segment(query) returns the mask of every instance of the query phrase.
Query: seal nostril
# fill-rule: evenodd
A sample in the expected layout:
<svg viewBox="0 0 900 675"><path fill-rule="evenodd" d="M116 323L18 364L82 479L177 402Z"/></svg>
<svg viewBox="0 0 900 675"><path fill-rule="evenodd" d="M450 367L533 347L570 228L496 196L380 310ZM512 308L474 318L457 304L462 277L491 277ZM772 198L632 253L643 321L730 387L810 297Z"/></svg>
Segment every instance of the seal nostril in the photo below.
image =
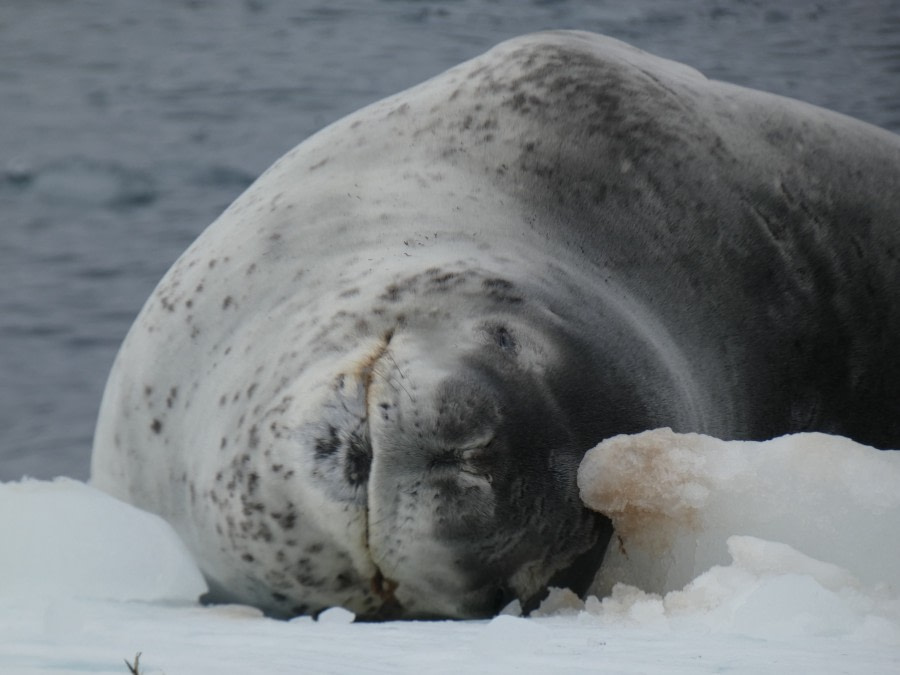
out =
<svg viewBox="0 0 900 675"><path fill-rule="evenodd" d="M482 326L481 330L488 340L493 342L502 351L514 355L518 352L518 343L515 337L508 327L502 323L496 322L490 322Z"/></svg>
<svg viewBox="0 0 900 675"><path fill-rule="evenodd" d="M505 326L499 326L494 333L494 337L496 342L500 348L506 351L514 351L516 347L516 341Z"/></svg>

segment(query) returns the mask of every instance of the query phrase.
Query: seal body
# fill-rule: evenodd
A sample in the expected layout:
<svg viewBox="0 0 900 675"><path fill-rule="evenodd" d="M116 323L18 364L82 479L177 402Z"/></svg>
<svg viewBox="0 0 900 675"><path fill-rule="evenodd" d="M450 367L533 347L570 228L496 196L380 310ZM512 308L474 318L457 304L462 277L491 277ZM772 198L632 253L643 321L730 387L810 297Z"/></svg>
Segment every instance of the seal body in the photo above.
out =
<svg viewBox="0 0 900 675"><path fill-rule="evenodd" d="M550 584L584 591L599 565L612 530L607 519L583 508L575 476L584 452L606 437L664 426L731 439L762 439L800 430L838 433L881 448L900 445L900 139L882 130L806 104L706 79L696 71L602 36L553 31L512 40L413 89L374 104L324 129L279 160L205 231L168 272L138 317L114 364L98 420L92 467L93 484L169 520L194 552L217 599L249 602L282 617L342 604L362 617L487 617L515 598L531 606Z"/></svg>

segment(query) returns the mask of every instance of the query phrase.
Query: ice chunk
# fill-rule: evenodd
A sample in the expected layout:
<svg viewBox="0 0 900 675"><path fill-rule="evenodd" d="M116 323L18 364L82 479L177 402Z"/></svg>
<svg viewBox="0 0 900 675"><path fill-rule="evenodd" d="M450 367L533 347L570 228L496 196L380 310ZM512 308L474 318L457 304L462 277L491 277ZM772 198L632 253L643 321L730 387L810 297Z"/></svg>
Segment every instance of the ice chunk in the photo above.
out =
<svg viewBox="0 0 900 675"><path fill-rule="evenodd" d="M155 601L168 600L195 601L207 589L204 580L184 545L168 524L156 516L136 509L80 482L61 478L51 482L29 480L0 484L0 539L3 543L3 553L0 557L0 597L82 598ZM51 617L53 623L59 623L59 617Z"/></svg>
<svg viewBox="0 0 900 675"><path fill-rule="evenodd" d="M727 539L732 535L748 535L785 544L813 558L846 569L867 586L882 583L897 591L900 585L900 453L862 446L842 437L814 433L786 436L766 442L727 442L696 434L677 434L667 428L608 439L587 453L580 468L578 481L585 504L611 517L616 531L594 589L605 596L621 581L649 592L663 593L679 589L710 567L728 563ZM752 567L749 551L737 551L742 563ZM786 558L772 564L790 567ZM765 559L772 562L771 549Z"/></svg>
<svg viewBox="0 0 900 675"><path fill-rule="evenodd" d="M339 607L332 607L321 612L317 618L317 622L324 624L350 624L354 622L356 617L352 611Z"/></svg>
<svg viewBox="0 0 900 675"><path fill-rule="evenodd" d="M660 631L707 632L743 635L766 640L786 640L811 637L847 637L856 640L900 644L900 600L883 587L864 589L853 575L839 567L810 558L784 544L747 537L732 536L727 540L727 548L732 558L731 565L713 567L696 578L683 589L662 595L646 592L633 586L618 583L602 601L590 597L585 604L586 612L601 619L607 626L629 626Z"/></svg>

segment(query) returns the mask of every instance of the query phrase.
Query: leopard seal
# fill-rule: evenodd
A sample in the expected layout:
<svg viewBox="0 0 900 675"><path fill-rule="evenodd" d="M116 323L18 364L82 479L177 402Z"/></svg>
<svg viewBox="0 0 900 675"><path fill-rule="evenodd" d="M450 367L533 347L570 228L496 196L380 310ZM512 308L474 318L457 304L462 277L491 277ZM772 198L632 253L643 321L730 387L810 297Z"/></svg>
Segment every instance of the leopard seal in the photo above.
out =
<svg viewBox="0 0 900 675"><path fill-rule="evenodd" d="M585 591L612 535L608 519L585 508L578 498L576 472L584 452L606 437L660 427L733 439L762 439L793 431L826 430L877 446L898 446L900 426L900 139L888 132L803 103L707 79L691 68L647 54L614 39L582 32L547 32L511 40L435 78L356 112L306 140L275 163L196 240L167 273L140 313L113 365L99 414L92 463L92 484L167 519L184 539L209 581L212 599L251 603L278 617L315 612L337 604L367 618L488 617L514 598L531 607L550 584Z"/></svg>

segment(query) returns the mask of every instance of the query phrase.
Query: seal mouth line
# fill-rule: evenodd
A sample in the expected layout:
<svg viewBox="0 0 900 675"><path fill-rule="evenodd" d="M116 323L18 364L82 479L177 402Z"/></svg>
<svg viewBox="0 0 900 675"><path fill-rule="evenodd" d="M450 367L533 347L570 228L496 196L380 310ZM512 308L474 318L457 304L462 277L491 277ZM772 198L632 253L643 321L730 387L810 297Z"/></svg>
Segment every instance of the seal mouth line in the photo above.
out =
<svg viewBox="0 0 900 675"><path fill-rule="evenodd" d="M377 363L387 353L391 341L394 335L395 329L391 328L382 336L381 341L372 355L366 359L358 370L363 383L364 393L364 419L368 424L369 410L369 395Z"/></svg>
<svg viewBox="0 0 900 675"><path fill-rule="evenodd" d="M381 600L382 604L379 610L379 614L398 612L402 609L394 594L399 584L395 581L385 576L373 556L370 544L370 511L367 502L366 509L364 544L368 557L374 569L374 573L370 581L370 590ZM364 415L363 422L369 432L369 444L370 452L374 455L371 438L370 415L370 393L378 362L388 353L390 343L395 333L395 328L390 328L383 335L380 343L370 357L366 359L357 372L361 375L364 391Z"/></svg>
<svg viewBox="0 0 900 675"><path fill-rule="evenodd" d="M382 342L378 347L375 353L365 361L359 371L362 374L365 394L364 401L366 408L366 413L368 416L369 396L370 386L375 375L377 363L384 357L389 358L399 374L401 379L405 378L398 364L391 353L389 347L392 339L395 333L396 328L390 328L382 337ZM402 382L397 381L397 384L406 394L410 401L414 403L414 399L411 393L403 386Z"/></svg>

